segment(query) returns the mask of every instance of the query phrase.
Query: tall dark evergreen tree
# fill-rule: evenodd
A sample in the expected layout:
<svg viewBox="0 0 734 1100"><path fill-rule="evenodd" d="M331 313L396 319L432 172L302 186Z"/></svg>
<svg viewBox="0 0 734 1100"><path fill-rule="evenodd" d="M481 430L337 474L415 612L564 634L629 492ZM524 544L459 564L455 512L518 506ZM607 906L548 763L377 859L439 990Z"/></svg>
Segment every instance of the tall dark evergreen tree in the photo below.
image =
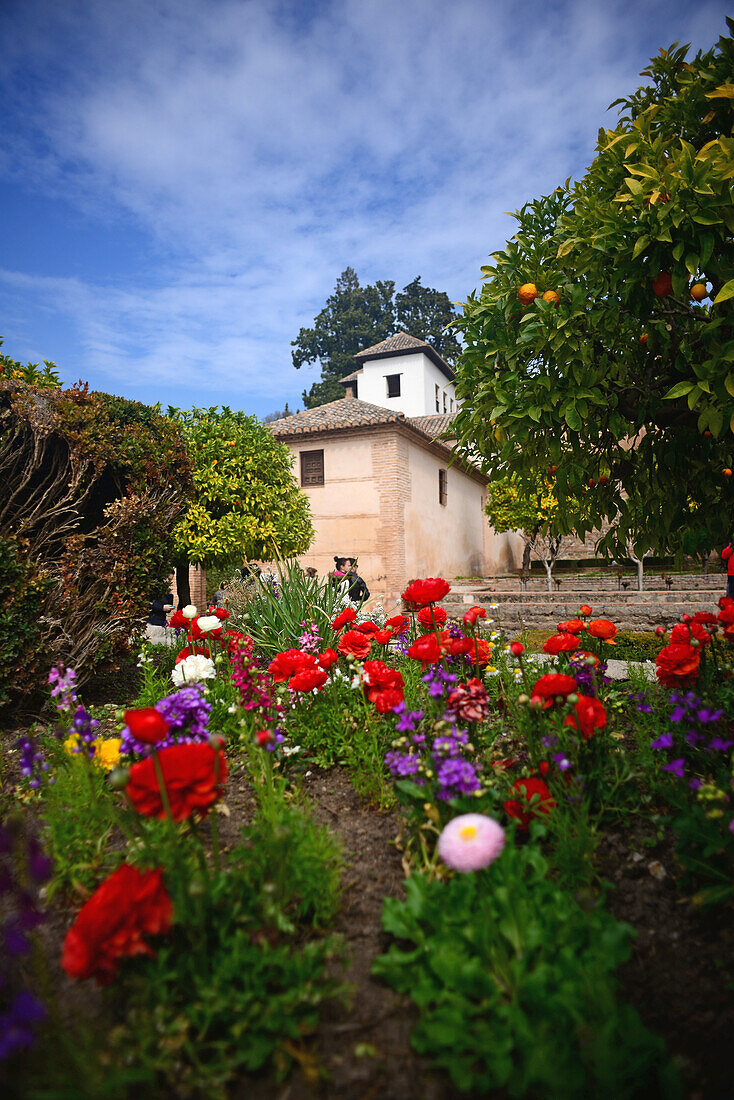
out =
<svg viewBox="0 0 734 1100"><path fill-rule="evenodd" d="M450 301L446 294L421 285L419 276L396 295L394 280L378 281L373 285L361 286L356 272L350 266L339 277L334 291L310 328L302 328L292 346L293 364L297 369L304 365L319 362L321 366L321 379L302 395L307 409L344 397L344 389L339 380L356 369L353 355L402 329L416 337L428 341L450 362L460 353L460 347L453 333L444 333L443 329L454 316Z"/></svg>

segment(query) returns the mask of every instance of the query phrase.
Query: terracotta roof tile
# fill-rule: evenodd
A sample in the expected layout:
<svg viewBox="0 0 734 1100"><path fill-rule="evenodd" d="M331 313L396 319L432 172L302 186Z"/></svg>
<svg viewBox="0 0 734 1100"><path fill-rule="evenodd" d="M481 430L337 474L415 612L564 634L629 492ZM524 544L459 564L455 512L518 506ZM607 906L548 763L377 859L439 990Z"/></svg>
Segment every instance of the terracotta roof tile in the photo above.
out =
<svg viewBox="0 0 734 1100"><path fill-rule="evenodd" d="M421 352L434 363L449 381L453 381L455 377L454 371L430 344L401 331L383 341L355 354L353 358L358 363L369 360L394 357L413 352Z"/></svg>
<svg viewBox="0 0 734 1100"><path fill-rule="evenodd" d="M300 412L273 422L267 425L275 435L292 435L400 422L405 423L407 419L404 414L392 411L355 398L342 398L335 401Z"/></svg>
<svg viewBox="0 0 734 1100"><path fill-rule="evenodd" d="M451 425L456 415L456 412L443 414L435 414L408 418L409 423L432 438L435 438L443 434ZM449 434L448 438L453 438L453 434Z"/></svg>

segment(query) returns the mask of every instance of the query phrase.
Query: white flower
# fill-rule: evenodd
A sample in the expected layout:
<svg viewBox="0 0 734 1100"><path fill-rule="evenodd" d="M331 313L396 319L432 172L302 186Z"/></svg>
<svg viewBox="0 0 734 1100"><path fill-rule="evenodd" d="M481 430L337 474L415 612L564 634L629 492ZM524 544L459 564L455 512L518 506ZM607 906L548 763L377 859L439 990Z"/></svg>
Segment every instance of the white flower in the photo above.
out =
<svg viewBox="0 0 734 1100"><path fill-rule="evenodd" d="M236 705L234 704L229 707L228 708L227 712L230 714L236 714L238 709Z"/></svg>
<svg viewBox="0 0 734 1100"><path fill-rule="evenodd" d="M176 686L182 686L186 684L201 682L215 677L216 673L213 661L201 654L193 654L181 661L173 670L171 674L171 679Z"/></svg>
<svg viewBox="0 0 734 1100"><path fill-rule="evenodd" d="M197 614L197 608L193 605L189 604L184 607L181 612L184 618L191 620L195 618Z"/></svg>
<svg viewBox="0 0 734 1100"><path fill-rule="evenodd" d="M300 745L290 746L285 745L281 747L282 754L289 756L298 752L301 751Z"/></svg>
<svg viewBox="0 0 734 1100"><path fill-rule="evenodd" d="M362 686L362 682L361 678L358 674L353 677L350 685L353 690L360 689Z"/></svg>
<svg viewBox="0 0 734 1100"><path fill-rule="evenodd" d="M198 620L198 627L202 633L207 633L221 626L220 621L216 615L210 616L201 616Z"/></svg>

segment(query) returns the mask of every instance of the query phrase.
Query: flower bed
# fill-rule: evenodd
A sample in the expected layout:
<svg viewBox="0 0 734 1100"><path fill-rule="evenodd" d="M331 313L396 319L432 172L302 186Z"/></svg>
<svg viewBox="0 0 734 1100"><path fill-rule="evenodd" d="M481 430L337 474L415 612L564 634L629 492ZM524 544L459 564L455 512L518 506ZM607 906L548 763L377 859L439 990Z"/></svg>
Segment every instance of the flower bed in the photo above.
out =
<svg viewBox="0 0 734 1100"><path fill-rule="evenodd" d="M9 759L15 782L7 783L1 855L9 901L1 913L11 953L2 974L3 1067L27 1096L73 1088L81 1095L127 1096L133 1086L152 1095L269 1095L290 1073L336 1097L381 1087L387 1096L469 1095L674 1096L723 1084L726 1016L717 999L726 985L734 846L731 799L734 603L688 617L660 641L656 682L611 683L603 674L618 631L584 605L545 642L542 668L521 642L505 640L478 606L449 628L440 601L449 588L440 578L414 582L403 595L407 612L374 622L349 606L328 618L285 572L266 598L286 602L294 633L285 638L283 608L266 608L251 632L260 639L277 622L277 646L261 646L224 610L185 608L173 618L182 643L168 652L142 647L140 691L127 709L84 707L71 669L54 669L50 685L56 720L25 732ZM661 935L657 964L666 974L674 958L676 927L687 929L685 972L694 987L652 1011L628 969L639 955L654 986L656 959L649 939ZM90 1013L73 990L98 985Z"/></svg>

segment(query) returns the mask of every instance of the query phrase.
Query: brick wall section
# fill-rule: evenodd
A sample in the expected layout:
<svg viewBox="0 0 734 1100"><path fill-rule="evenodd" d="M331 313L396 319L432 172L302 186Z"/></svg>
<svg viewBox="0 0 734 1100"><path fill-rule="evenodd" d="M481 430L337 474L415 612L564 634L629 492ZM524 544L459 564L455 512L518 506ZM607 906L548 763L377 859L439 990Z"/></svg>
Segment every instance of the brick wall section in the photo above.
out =
<svg viewBox="0 0 734 1100"><path fill-rule="evenodd" d="M395 432L379 434L371 443L373 470L379 488L380 508L380 517L377 534L377 542L381 552L384 589L388 601L397 600L407 582L405 530L405 508L411 497L411 482L407 440Z"/></svg>
<svg viewBox="0 0 734 1100"><path fill-rule="evenodd" d="M191 602L200 610L206 607L206 575L205 571L202 567L194 565L190 565L189 570L189 581ZM178 595L175 578L175 573L170 580L171 589L174 597L174 605L178 607Z"/></svg>

